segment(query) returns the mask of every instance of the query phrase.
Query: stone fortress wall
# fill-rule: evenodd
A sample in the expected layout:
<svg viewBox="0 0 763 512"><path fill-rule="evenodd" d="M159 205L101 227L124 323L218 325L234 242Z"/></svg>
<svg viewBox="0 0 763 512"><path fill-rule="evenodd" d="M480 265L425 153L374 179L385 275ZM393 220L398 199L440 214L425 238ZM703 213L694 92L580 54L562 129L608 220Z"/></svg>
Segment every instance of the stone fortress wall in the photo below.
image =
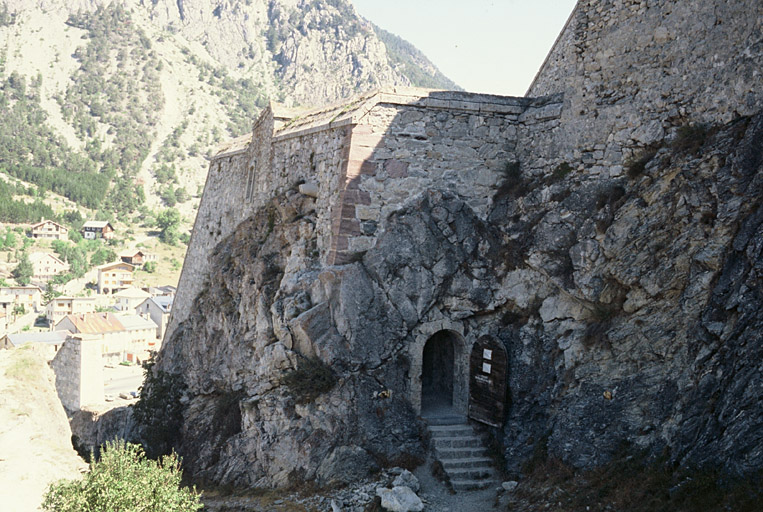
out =
<svg viewBox="0 0 763 512"><path fill-rule="evenodd" d="M545 436L549 452L581 468L603 463L625 439L642 448L675 448L675 462L708 460L739 472L760 468L754 424L743 415L753 409L758 371L748 355L761 323L727 311L746 301L755 316L754 291L744 292L755 277L754 237L761 216L750 214L759 196L761 116L718 129L698 154L671 147L670 139L681 125L729 121L760 108L763 4L714 2L709 6L686 2L580 2L529 92L540 99L398 89L376 92L304 114L272 106L255 122L253 136L236 141L214 158L172 314L176 332L163 347L157 367L182 373L191 391L185 413L184 454L199 474L246 485L285 485L292 468L305 466L318 479L342 453L358 453L356 468L369 467L362 455L420 442L413 418L423 400L424 350L433 337L444 331L453 336L453 405L460 411L469 404L469 353L480 335L495 336L509 352L510 409L503 430L507 461L515 471ZM312 404L291 406L295 398L280 379L298 356L318 356L347 380ZM227 392L243 390L241 430L219 445L217 417ZM651 144L664 145L639 176L623 176L626 160ZM267 219L271 207L279 220L271 231L244 219ZM261 262L278 258L277 291ZM394 413L379 414L379 388L395 391L384 406ZM226 242L217 244L237 228L254 231ZM710 421L703 403L721 397ZM373 245L358 264L342 265ZM730 67L716 74L716 57Z"/></svg>
<svg viewBox="0 0 763 512"><path fill-rule="evenodd" d="M278 194L301 185L304 192L314 196L318 220L315 244L324 265L343 264L374 245L381 220L418 193L435 187L459 193L480 215L486 215L497 187L504 181L506 164L517 160L517 142L520 137L531 139L557 127L562 106L560 94L536 99L405 88L376 91L338 105L304 113L272 105L254 123L253 134L228 143L212 160L172 314L170 332L186 317L196 295L202 289L208 270L208 255L216 244L232 233L236 226Z"/></svg>
<svg viewBox="0 0 763 512"><path fill-rule="evenodd" d="M645 147L670 137L677 127L691 123L724 122L750 113L763 98L763 8L758 0L730 2L678 2L666 0L580 0L524 98L402 88L372 92L335 105L304 113L273 105L255 121L253 134L233 141L213 158L185 262L168 332L172 332L185 317L206 279L208 255L213 247L274 195L305 182L314 189L319 219L316 242L323 264L342 264L373 245L379 221L415 194L433 187L456 191L481 215L488 209L507 162L518 161L525 176L548 176L559 163L567 163L584 179L603 179L620 176L625 163Z"/></svg>
<svg viewBox="0 0 763 512"><path fill-rule="evenodd" d="M558 132L553 140L540 144L522 144L534 159L559 158L593 178L619 176L624 162L645 147L672 135L676 127L694 123L728 122L738 117L752 114L763 98L763 6L759 0L695 2L670 0L580 0L528 91L528 96L564 93L564 107Z"/></svg>

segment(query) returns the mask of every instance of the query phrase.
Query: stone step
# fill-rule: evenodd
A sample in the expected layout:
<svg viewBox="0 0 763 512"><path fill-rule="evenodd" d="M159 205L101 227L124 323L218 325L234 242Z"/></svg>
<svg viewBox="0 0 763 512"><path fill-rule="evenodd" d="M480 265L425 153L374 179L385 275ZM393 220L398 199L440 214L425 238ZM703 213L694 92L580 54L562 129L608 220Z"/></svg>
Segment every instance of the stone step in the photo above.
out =
<svg viewBox="0 0 763 512"><path fill-rule="evenodd" d="M436 449L436 454L439 460L443 462L446 460L471 458L474 457L485 457L487 454L487 450L483 447L479 447L477 448L452 448Z"/></svg>
<svg viewBox="0 0 763 512"><path fill-rule="evenodd" d="M488 479L494 477L494 472L492 468L488 466L482 466L484 467L447 469L446 471L452 482L455 481L467 481Z"/></svg>
<svg viewBox="0 0 763 512"><path fill-rule="evenodd" d="M470 457L466 458L459 458L441 459L444 468L448 471L452 469L471 468L491 468L492 460L488 457Z"/></svg>
<svg viewBox="0 0 763 512"><path fill-rule="evenodd" d="M459 480L457 481L451 480L451 485L455 491L459 491L480 490L498 486L499 482L494 479L484 479L482 480Z"/></svg>
<svg viewBox="0 0 763 512"><path fill-rule="evenodd" d="M430 427L434 426L455 425L463 425L467 424L467 420L466 416L454 415L438 415L436 416L426 416L423 418Z"/></svg>
<svg viewBox="0 0 763 512"><path fill-rule="evenodd" d="M472 436L452 437L439 437L433 438L434 447L438 449L443 448L477 448L482 447L482 443L481 439L473 435Z"/></svg>
<svg viewBox="0 0 763 512"><path fill-rule="evenodd" d="M433 438L446 437L474 436L474 430L468 425L449 425L445 426L434 426L429 429Z"/></svg>

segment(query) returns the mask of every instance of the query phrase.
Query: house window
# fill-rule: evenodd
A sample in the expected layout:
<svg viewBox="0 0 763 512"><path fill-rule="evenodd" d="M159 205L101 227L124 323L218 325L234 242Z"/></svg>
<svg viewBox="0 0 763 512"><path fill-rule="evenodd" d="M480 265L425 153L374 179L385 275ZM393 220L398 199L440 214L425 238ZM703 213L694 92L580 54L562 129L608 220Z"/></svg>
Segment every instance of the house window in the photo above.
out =
<svg viewBox="0 0 763 512"><path fill-rule="evenodd" d="M247 178L246 197L246 202L251 202L254 192L254 187L256 164L256 160L253 159L251 165L249 166Z"/></svg>

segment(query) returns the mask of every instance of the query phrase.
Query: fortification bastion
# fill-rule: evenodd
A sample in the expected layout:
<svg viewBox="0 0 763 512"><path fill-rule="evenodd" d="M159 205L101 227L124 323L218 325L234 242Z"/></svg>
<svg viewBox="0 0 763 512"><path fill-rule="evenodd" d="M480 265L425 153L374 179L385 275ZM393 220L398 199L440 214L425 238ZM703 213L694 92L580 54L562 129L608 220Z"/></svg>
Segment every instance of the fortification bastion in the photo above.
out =
<svg viewBox="0 0 763 512"><path fill-rule="evenodd" d="M243 220L288 188L301 189L315 198L318 217L314 242L325 265L342 264L373 247L381 220L420 192L432 189L456 191L478 213L486 217L496 188L504 180L506 165L517 161L519 139L532 139L557 127L563 102L560 94L536 99L407 88L391 88L362 95L338 104L311 111L300 111L273 104L255 121L253 133L230 142L212 159L203 197L197 217L171 321L171 330L187 316L191 300L196 296L207 274L206 255Z"/></svg>
<svg viewBox="0 0 763 512"><path fill-rule="evenodd" d="M167 335L155 368L174 375L183 383L182 412L173 441L194 478L249 487L283 486L311 479L322 486L354 479L379 466L416 460L426 454L421 414L435 382L452 412L491 426L503 447L507 470L514 472L540 447L575 467L592 467L608 461L625 444L653 456L664 453L674 464L709 465L735 475L753 474L763 467L760 405L763 313L760 273L763 255L763 4L757 1L670 2L661 0L580 1L525 98L394 88L368 93L334 106L301 112L270 105L254 123L252 135L233 141L212 159ZM494 385L493 369L504 379L489 402L472 391ZM327 383L306 394L293 381L295 374L308 384ZM491 403L496 415L484 417Z"/></svg>

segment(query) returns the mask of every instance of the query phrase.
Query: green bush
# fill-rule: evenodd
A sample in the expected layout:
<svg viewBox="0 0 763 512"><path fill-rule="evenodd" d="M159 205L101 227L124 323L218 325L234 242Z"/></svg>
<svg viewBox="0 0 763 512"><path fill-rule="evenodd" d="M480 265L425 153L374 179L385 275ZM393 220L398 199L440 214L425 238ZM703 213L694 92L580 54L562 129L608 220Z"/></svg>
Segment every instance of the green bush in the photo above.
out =
<svg viewBox="0 0 763 512"><path fill-rule="evenodd" d="M287 386L298 404L303 404L312 402L320 395L329 391L333 388L337 381L336 377L330 367L317 357L313 358L304 358L299 361L297 369L287 373L283 379L283 383Z"/></svg>
<svg viewBox="0 0 763 512"><path fill-rule="evenodd" d="M169 453L170 449L179 433L182 420L182 405L180 401L186 387L181 375L164 372L160 370L154 371L154 362L150 360L143 364L144 374L144 381L140 391L140 398L133 408L133 417L142 428L148 454L152 457Z"/></svg>
<svg viewBox="0 0 763 512"><path fill-rule="evenodd" d="M21 258L17 266L13 270L11 274L18 284L24 286L29 284L33 275L34 270L31 262L26 253L22 253Z"/></svg>
<svg viewBox="0 0 763 512"><path fill-rule="evenodd" d="M165 243L171 245L175 245L179 237L178 229L181 219L180 213L175 208L169 208L162 211L158 214L156 219L157 225L160 229L160 233L159 238Z"/></svg>
<svg viewBox="0 0 763 512"><path fill-rule="evenodd" d="M503 171L503 178L497 189L496 198L508 197L517 199L527 193L529 189L529 184L522 175L519 161L510 161L505 164Z"/></svg>
<svg viewBox="0 0 763 512"><path fill-rule="evenodd" d="M563 162L556 166L552 174L552 179L555 181L559 181L565 178L568 174L575 169L567 162Z"/></svg>
<svg viewBox="0 0 763 512"><path fill-rule="evenodd" d="M96 462L91 462L89 472L80 480L58 482L51 485L44 497L42 505L44 510L55 512L112 511L127 512L158 511L165 512L187 512L200 510L203 506L200 502L200 494L193 488L184 488L180 486L182 474L178 458L174 454L164 457L159 461L148 460L140 446L119 440L106 443L101 449L101 458Z"/></svg>
<svg viewBox="0 0 763 512"><path fill-rule="evenodd" d="M629 178L634 179L640 176L645 170L647 164L653 159L657 152L655 148L650 147L643 150L632 158L626 161L624 166L626 174Z"/></svg>
<svg viewBox="0 0 763 512"><path fill-rule="evenodd" d="M676 152L685 152L694 153L703 145L710 133L709 126L702 124L690 124L679 127L673 140L671 146Z"/></svg>

